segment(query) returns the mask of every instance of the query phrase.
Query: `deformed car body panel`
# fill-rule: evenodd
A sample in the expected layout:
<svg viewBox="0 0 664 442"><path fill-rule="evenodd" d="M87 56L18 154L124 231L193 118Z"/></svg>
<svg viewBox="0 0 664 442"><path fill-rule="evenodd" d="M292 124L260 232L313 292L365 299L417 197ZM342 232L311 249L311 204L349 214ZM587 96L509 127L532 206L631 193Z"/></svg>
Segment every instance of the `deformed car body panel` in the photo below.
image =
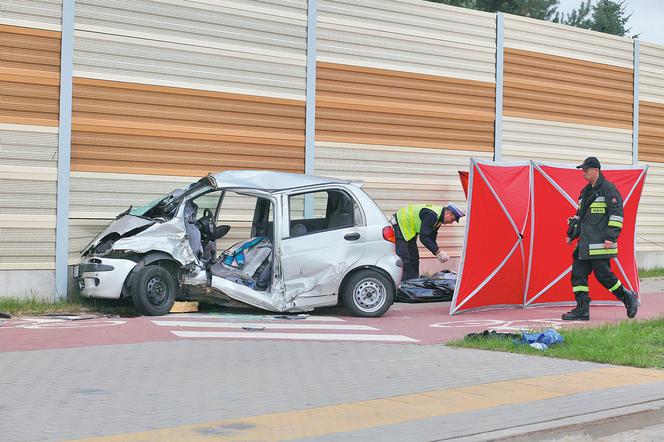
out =
<svg viewBox="0 0 664 442"><path fill-rule="evenodd" d="M310 236L306 236L284 239L282 257L284 278L287 298L292 299L300 297L313 297L329 295L335 295L343 277L362 258L364 241L360 242L349 242L344 240L344 236L356 233L365 238L365 227L351 227L316 234L315 242Z"/></svg>
<svg viewBox="0 0 664 442"><path fill-rule="evenodd" d="M272 290L268 292L259 292L248 287L213 275L211 279L211 286L230 297L234 299L245 303L249 305L268 310L281 312L289 310L295 307L295 302L284 299L283 292Z"/></svg>
<svg viewBox="0 0 664 442"><path fill-rule="evenodd" d="M135 235L117 240L112 246L112 250L119 251L125 251L139 253L146 253L154 251L161 251L170 255L181 264L184 265L195 263L197 260L188 238L183 220L178 216L169 221L161 223L157 223L140 232Z"/></svg>
<svg viewBox="0 0 664 442"><path fill-rule="evenodd" d="M97 247L103 239L109 237L109 235L116 234L120 237L130 232L138 229L147 227L155 223L157 221L141 218L133 215L125 214L112 222L99 234L97 235L83 251L82 254L85 255L91 250Z"/></svg>

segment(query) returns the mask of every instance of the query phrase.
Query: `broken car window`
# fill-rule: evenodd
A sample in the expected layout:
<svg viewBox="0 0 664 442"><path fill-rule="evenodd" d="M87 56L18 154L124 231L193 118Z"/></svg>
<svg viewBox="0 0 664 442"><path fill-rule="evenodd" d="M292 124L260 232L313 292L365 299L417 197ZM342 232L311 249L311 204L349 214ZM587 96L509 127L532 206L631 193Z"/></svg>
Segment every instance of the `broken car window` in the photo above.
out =
<svg viewBox="0 0 664 442"><path fill-rule="evenodd" d="M230 233L223 238L217 245L217 250L221 251L231 246L239 241L258 236L266 236L271 242L273 239L273 230L274 226L273 217L273 207L272 202L268 199L246 194L242 194L227 190L223 198L216 222L217 226L224 225L230 225Z"/></svg>
<svg viewBox="0 0 664 442"><path fill-rule="evenodd" d="M128 213L134 216L138 216L151 219L160 219L167 220L173 217L184 198L191 195L201 192L210 187L210 183L209 178L205 177L200 180L190 185L186 188L174 190L160 199L151 202L143 206L131 209Z"/></svg>

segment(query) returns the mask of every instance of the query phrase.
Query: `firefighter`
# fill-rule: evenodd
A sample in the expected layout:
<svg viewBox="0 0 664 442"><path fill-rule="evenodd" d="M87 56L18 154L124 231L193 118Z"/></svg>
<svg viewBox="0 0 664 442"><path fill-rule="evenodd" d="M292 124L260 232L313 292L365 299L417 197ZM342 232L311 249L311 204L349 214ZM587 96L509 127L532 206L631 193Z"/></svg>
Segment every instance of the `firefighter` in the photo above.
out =
<svg viewBox="0 0 664 442"><path fill-rule="evenodd" d="M436 256L441 263L448 261L450 256L437 245L438 228L444 224L458 223L460 218L466 216L464 212L450 202L446 207L426 204L418 205L410 205L399 209L393 218L396 240L396 252L402 260L404 269L403 280L413 279L419 277L419 254L417 242L418 235L423 245Z"/></svg>
<svg viewBox="0 0 664 442"><path fill-rule="evenodd" d="M618 255L618 245L617 240L623 225L623 199L616 187L603 176L599 159L590 156L577 168L583 170L583 176L588 182L581 192L579 199L579 207L575 215L568 220L570 227L566 241L569 245L578 235L579 241L573 252L572 281L573 290L576 300L576 308L562 316L562 320L589 320L589 296L588 275L593 272L600 283L625 304L628 318L635 318L638 307L637 294L625 288L610 268L610 260Z"/></svg>

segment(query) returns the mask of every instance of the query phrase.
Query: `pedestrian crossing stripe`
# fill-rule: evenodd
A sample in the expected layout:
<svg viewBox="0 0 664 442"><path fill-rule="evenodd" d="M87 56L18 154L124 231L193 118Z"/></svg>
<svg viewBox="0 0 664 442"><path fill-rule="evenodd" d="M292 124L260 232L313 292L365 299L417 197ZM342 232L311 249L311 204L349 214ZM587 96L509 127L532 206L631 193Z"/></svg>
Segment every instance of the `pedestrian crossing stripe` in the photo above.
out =
<svg viewBox="0 0 664 442"><path fill-rule="evenodd" d="M346 322L344 319L331 316L323 316L305 315L301 316L297 314L267 314L269 315L255 314L227 313L220 314L210 313L187 313L185 314L169 314L168 318L174 318L210 319L222 321L232 320L237 322L254 321L281 321L285 320L301 322L303 321L310 322Z"/></svg>
<svg viewBox="0 0 664 442"><path fill-rule="evenodd" d="M168 327L171 334L181 338L260 339L342 341L369 342L419 342L418 340L402 335L382 334L380 329L369 325L357 324L341 324L332 322L322 323L303 321L283 321L279 322L267 321L259 321L251 322L237 321L233 322L204 320L200 321L188 320L181 320L182 316L178 315L177 319L166 318L150 322L159 327Z"/></svg>
<svg viewBox="0 0 664 442"><path fill-rule="evenodd" d="M379 329L367 325L339 324L296 323L256 323L230 322L192 321L166 320L154 320L152 321L156 326L179 327L216 328L221 328L242 329L243 327L260 328L280 330L286 330L290 329L299 330L305 329L314 330L343 330L366 331L378 331Z"/></svg>
<svg viewBox="0 0 664 442"><path fill-rule="evenodd" d="M203 331L170 331L176 336L184 338L219 338L242 339L258 339L299 340L349 341L384 342L418 342L417 340L406 336L400 335L365 334L303 333L252 332L248 331L242 332L225 332Z"/></svg>

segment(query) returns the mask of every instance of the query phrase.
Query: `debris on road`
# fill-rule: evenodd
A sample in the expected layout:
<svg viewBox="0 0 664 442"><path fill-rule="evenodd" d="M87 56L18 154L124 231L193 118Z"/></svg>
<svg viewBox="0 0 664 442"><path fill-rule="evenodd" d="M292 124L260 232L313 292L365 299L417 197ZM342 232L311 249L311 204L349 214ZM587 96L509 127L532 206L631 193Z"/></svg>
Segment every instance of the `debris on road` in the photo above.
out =
<svg viewBox="0 0 664 442"><path fill-rule="evenodd" d="M260 331L265 330L266 327L264 326L244 326L242 327L244 330L251 331Z"/></svg>
<svg viewBox="0 0 664 442"><path fill-rule="evenodd" d="M95 314L81 315L69 313L50 313L48 314L41 315L42 317L46 317L50 319L59 320L76 321L96 319L103 318L116 318L120 315L102 314Z"/></svg>
<svg viewBox="0 0 664 442"><path fill-rule="evenodd" d="M307 319L310 315L308 314L300 314L296 315L274 315L273 318L278 319L298 320Z"/></svg>
<svg viewBox="0 0 664 442"><path fill-rule="evenodd" d="M4 312L0 312L0 318L10 319L12 316L11 314Z"/></svg>
<svg viewBox="0 0 664 442"><path fill-rule="evenodd" d="M102 317L106 317L106 315L81 315L70 313L49 313L40 316L42 316L54 319L68 320L72 321L83 320L96 319Z"/></svg>
<svg viewBox="0 0 664 442"><path fill-rule="evenodd" d="M191 301L184 301L182 302L176 301L171 309L169 313L194 313L198 312L199 308L199 303Z"/></svg>

